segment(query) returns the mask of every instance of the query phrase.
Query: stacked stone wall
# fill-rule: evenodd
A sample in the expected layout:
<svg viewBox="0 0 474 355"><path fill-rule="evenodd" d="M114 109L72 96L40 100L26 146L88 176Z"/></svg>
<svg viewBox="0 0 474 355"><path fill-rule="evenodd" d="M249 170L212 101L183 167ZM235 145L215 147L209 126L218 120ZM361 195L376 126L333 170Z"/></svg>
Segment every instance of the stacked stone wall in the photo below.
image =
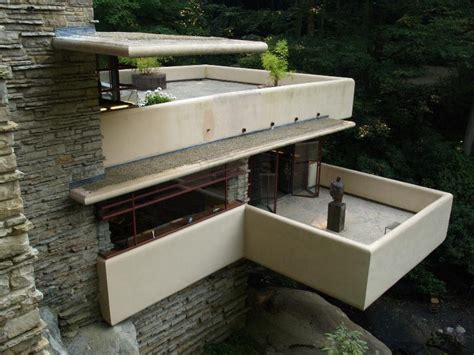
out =
<svg viewBox="0 0 474 355"><path fill-rule="evenodd" d="M58 313L62 335L73 336L79 328L100 319L96 265L99 241L107 237L107 225L97 225L92 207L84 207L69 199L70 183L99 176L104 173L99 118L96 67L96 57L92 55L53 50L50 44L56 28L70 26L88 26L93 18L92 0L11 0L6 3L0 1L0 25L5 28L0 37L0 64L9 66L9 77L3 85L8 91L9 107L0 105L0 116L8 111L9 119L15 123L0 125L6 132L17 126L15 149L19 168L24 174L21 186L24 203L24 214L33 222L34 228L29 231L31 243L39 252L29 247L26 231L31 225L21 213L19 184L16 180L22 174L9 170L3 175L1 168L15 166L11 140L0 148L0 185L9 187L0 191L0 210L10 211L14 214L0 218L0 243L10 243L17 254L0 255L0 323L6 330L0 333L0 353L6 349L38 351L45 345L41 334L43 326L36 311L42 294L36 290L34 282L44 295L43 303ZM244 263L228 267L132 317L138 332L138 339L142 352L164 353L168 352L195 353L207 343L223 339L233 330L242 326L245 320L247 276ZM246 200L247 177L240 177L229 183L229 193L236 198ZM17 197L8 194L7 190L17 191ZM37 259L33 275L33 260L37 253ZM246 160L238 163L246 168Z"/></svg>
<svg viewBox="0 0 474 355"><path fill-rule="evenodd" d="M227 169L238 169L243 173L229 180L228 185L228 199L230 203L237 200L246 203L248 200L249 169L248 166L248 159L242 159L228 164Z"/></svg>
<svg viewBox="0 0 474 355"><path fill-rule="evenodd" d="M220 341L226 338L234 331L241 328L245 325L247 310L247 262L242 261L223 269L156 304L149 307L131 318L136 328L140 352L146 354L150 353L163 354L169 353L188 354L195 354L200 353L206 344Z"/></svg>
<svg viewBox="0 0 474 355"><path fill-rule="evenodd" d="M23 214L23 203L20 190L19 179L24 175L17 170L16 157L13 150L14 132L17 128L16 124L10 120L10 114L7 104L7 92L5 80L11 76L9 67L0 65L0 354L39 353L49 344L43 336L44 323L40 319L38 304L43 295L35 288L33 264L37 251L30 246L27 232L31 229L31 224ZM0 30L0 46L2 41L2 30Z"/></svg>
<svg viewBox="0 0 474 355"><path fill-rule="evenodd" d="M58 311L61 328L68 335L73 335L77 328L99 319L97 277L96 271L97 241L97 230L92 208L85 208L71 201L68 196L70 183L98 176L103 172L97 89L96 62L94 55L52 50L51 41L56 28L70 26L88 26L93 18L92 0L46 0L14 1L0 2L0 23L5 29L0 48L0 63L8 64L13 74L7 82L11 119L19 125L15 145L19 168L25 175L22 186L26 214L36 227L30 233L31 244L40 252L35 266L37 287L44 293L43 303Z"/></svg>

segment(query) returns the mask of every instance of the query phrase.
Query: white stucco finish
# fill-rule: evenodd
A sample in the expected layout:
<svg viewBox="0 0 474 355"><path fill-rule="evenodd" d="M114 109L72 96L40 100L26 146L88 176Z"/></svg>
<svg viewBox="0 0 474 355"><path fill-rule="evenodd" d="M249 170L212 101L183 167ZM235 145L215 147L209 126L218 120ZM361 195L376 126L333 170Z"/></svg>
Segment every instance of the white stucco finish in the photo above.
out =
<svg viewBox="0 0 474 355"><path fill-rule="evenodd" d="M297 117L299 121L315 118L318 114L336 119L351 118L354 93L354 83L353 79L303 74L291 74L282 82L282 86L220 94L178 101L146 107L106 112L101 114L100 122L103 141L104 165L108 167L190 147L241 135L244 127L247 133L268 129L273 121L275 127L293 123ZM205 78L261 84L269 83L268 72L259 70L202 65L196 66L161 68L160 70L167 73L168 80L176 80ZM121 81L127 83L130 79L131 71L121 71Z"/></svg>
<svg viewBox="0 0 474 355"><path fill-rule="evenodd" d="M245 218L245 256L249 259L286 276L341 300L358 308L363 308L370 257L369 253L363 245L322 230L310 227L306 225L251 206L247 206Z"/></svg>
<svg viewBox="0 0 474 355"><path fill-rule="evenodd" d="M447 193L334 166L322 164L321 184L326 185L337 176L342 176L348 193L415 212L416 214L388 233L371 244L367 245L246 205L195 225L107 260L98 259L101 308L105 319L113 325L141 310L240 258L245 257L356 307L360 309L365 309L437 247L446 237L452 203L452 195Z"/></svg>
<svg viewBox="0 0 474 355"><path fill-rule="evenodd" d="M100 289L101 310L105 319L109 324L114 325L145 308L173 294L199 280L244 257L244 242L243 235L245 206L242 206L192 226L107 260L98 259L98 270Z"/></svg>

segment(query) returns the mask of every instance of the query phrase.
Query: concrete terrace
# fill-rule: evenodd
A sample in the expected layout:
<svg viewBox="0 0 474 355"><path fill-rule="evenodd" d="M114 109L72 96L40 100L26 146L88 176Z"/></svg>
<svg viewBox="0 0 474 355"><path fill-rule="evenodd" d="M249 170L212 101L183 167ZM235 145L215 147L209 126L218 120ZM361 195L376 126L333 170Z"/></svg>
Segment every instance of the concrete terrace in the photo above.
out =
<svg viewBox="0 0 474 355"><path fill-rule="evenodd" d="M252 84L240 83L236 82L205 79L200 80L191 80L173 81L167 82L167 88L162 92L174 95L177 100L189 99L219 94L256 89L259 86ZM146 94L146 91L129 90L122 90L122 100L137 105L139 100L143 100Z"/></svg>
<svg viewBox="0 0 474 355"><path fill-rule="evenodd" d="M346 202L346 212L345 229L339 233L328 231L343 237L368 245L374 242L384 236L386 227L393 223L402 223L409 219L414 213L409 212L355 196L345 194L343 202ZM278 200L277 214L308 225L324 230L326 230L328 204L332 199L327 188L321 188L319 198L310 198L288 195L283 197Z"/></svg>

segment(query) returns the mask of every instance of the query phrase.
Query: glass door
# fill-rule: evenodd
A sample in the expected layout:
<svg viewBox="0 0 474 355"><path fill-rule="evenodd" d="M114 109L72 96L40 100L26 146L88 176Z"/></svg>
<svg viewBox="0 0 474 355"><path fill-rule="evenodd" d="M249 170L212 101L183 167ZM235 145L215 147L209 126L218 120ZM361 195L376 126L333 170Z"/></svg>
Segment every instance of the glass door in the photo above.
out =
<svg viewBox="0 0 474 355"><path fill-rule="evenodd" d="M295 144L294 149L293 169L292 190L292 194L295 196L310 197L318 197L319 195L320 172L321 164L321 142L319 140L315 141L304 142Z"/></svg>

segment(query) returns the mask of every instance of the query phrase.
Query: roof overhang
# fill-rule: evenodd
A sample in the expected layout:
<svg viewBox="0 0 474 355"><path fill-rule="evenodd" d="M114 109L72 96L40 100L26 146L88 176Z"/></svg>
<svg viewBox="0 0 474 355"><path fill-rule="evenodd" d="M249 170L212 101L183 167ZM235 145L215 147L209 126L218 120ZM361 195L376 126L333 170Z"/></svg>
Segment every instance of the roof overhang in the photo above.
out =
<svg viewBox="0 0 474 355"><path fill-rule="evenodd" d="M54 48L59 49L90 53L134 58L141 57L172 56L205 55L247 53L262 53L268 49L267 43L256 41L238 40L215 37L186 36L130 32L97 32L92 28L73 28L58 29L52 43Z"/></svg>
<svg viewBox="0 0 474 355"><path fill-rule="evenodd" d="M106 169L105 176L103 180L76 188L70 189L70 197L80 203L86 205L90 205L128 193L132 192L228 163L278 148L331 134L354 127L356 123L349 121L326 118L324 119L315 119L267 130L226 139L165 154L159 156L117 166Z"/></svg>

